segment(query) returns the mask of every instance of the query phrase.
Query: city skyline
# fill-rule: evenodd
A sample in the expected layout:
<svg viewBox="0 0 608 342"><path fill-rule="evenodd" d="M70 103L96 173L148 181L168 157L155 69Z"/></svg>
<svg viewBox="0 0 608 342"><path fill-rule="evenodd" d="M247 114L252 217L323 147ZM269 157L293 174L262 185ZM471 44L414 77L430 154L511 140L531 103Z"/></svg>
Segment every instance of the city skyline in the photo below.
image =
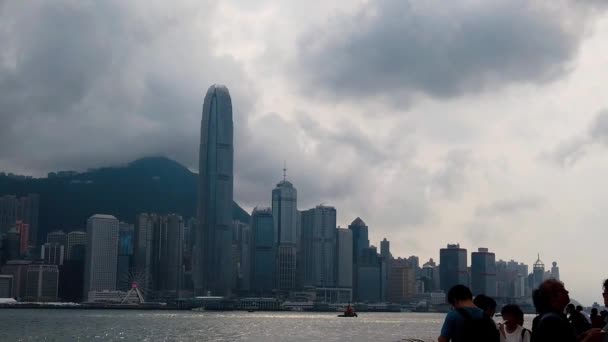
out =
<svg viewBox="0 0 608 342"><path fill-rule="evenodd" d="M337 224L344 227L359 215L370 226L370 239L375 243L389 236L394 254L437 258L436 249L458 242L470 251L486 246L498 257L508 255L532 264L538 252L547 263L557 260L564 271L562 278L575 297L588 303L599 300L596 288L607 275L597 271L608 259L603 253L608 195L600 184L608 167L605 98L603 73L608 33L606 6L600 1L577 2L558 0L556 6L541 2L499 1L493 5L483 2L395 1L362 2L341 0L332 2L289 3L261 2L151 4L143 2L96 4L9 2L2 3L0 37L8 37L0 59L0 88L9 90L0 94L0 171L42 176L50 171L117 165L146 155L165 155L197 170L201 95L214 81L230 87L234 101L235 131L234 199L250 212L256 205L267 205L268 191L280 179L283 160L289 161L290 179L299 190L298 201L301 208L311 208L325 201L337 208ZM107 26L107 16L116 17L116 25Z"/></svg>

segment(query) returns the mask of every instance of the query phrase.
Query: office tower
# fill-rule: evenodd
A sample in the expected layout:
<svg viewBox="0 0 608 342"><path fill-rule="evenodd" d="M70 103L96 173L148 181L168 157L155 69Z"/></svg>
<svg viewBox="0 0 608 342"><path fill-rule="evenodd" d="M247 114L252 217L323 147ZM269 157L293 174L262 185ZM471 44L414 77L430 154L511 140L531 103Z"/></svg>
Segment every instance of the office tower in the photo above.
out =
<svg viewBox="0 0 608 342"><path fill-rule="evenodd" d="M16 220L20 220L29 225L29 244L35 247L38 243L38 231L39 209L39 204L40 198L38 194L29 194L20 198L18 202L16 216Z"/></svg>
<svg viewBox="0 0 608 342"><path fill-rule="evenodd" d="M377 253L377 249L375 246L371 246L362 250L357 265L357 293L355 300L362 302L374 303L382 301L384 279L382 260L381 256Z"/></svg>
<svg viewBox="0 0 608 342"><path fill-rule="evenodd" d="M175 214L171 214L159 218L159 224L155 225L155 229L153 243L154 247L153 258L153 272L152 277L155 281L153 290L158 291L160 297L165 298L179 298L182 278L182 247L184 224L182 217Z"/></svg>
<svg viewBox="0 0 608 342"><path fill-rule="evenodd" d="M446 248L440 249L440 278L441 290L447 293L452 286L459 284L468 286L467 251L466 249L462 249L459 244L448 244Z"/></svg>
<svg viewBox="0 0 608 342"><path fill-rule="evenodd" d="M155 226L158 226L160 219L156 214L151 214L143 213L138 215L137 219L136 232L135 247L134 251L135 255L134 266L134 270L140 282L144 283L144 286L153 289L155 283L155 279L153 279L153 256L154 246L153 246Z"/></svg>
<svg viewBox="0 0 608 342"><path fill-rule="evenodd" d="M43 260L45 264L50 265L63 265L64 262L65 246L58 243L46 243L40 247L41 249L40 259Z"/></svg>
<svg viewBox="0 0 608 342"><path fill-rule="evenodd" d="M20 235L15 226L14 226L5 234L4 245L4 252L7 260L16 260L21 258L21 239Z"/></svg>
<svg viewBox="0 0 608 342"><path fill-rule="evenodd" d="M303 277L302 281L304 286L328 287L334 287L336 283L335 277L336 257L336 209L332 207L320 205L314 208L301 212L301 235L302 261Z"/></svg>
<svg viewBox="0 0 608 342"><path fill-rule="evenodd" d="M495 254L491 252L489 252L487 248L479 248L477 252L471 252L471 289L474 295L484 294L491 297L496 297L497 293L497 276Z"/></svg>
<svg viewBox="0 0 608 342"><path fill-rule="evenodd" d="M538 255L537 261L533 264L533 281L532 288L535 289L539 287L539 286L544 280L545 267L543 262L540 260L540 256Z"/></svg>
<svg viewBox="0 0 608 342"><path fill-rule="evenodd" d="M57 301L58 297L59 270L57 265L29 264L27 271L26 292L25 299L32 301L41 301L48 302Z"/></svg>
<svg viewBox="0 0 608 342"><path fill-rule="evenodd" d="M234 278L233 282L235 290L246 294L250 288L250 262L251 252L250 248L251 238L251 231L249 225L234 219L233 224L233 258Z"/></svg>
<svg viewBox="0 0 608 342"><path fill-rule="evenodd" d="M11 275L1 275L0 273L0 298L14 298L13 289L13 276Z"/></svg>
<svg viewBox="0 0 608 342"><path fill-rule="evenodd" d="M336 252L337 256L336 269L336 275L337 287L352 288L353 278L353 239L352 230L347 229L337 228L336 231L337 241Z"/></svg>
<svg viewBox="0 0 608 342"><path fill-rule="evenodd" d="M195 292L200 295L209 293L213 295L229 295L232 288L232 258L231 254L233 190L233 128L231 99L227 87L219 85L212 85L207 91L204 102L201 125L201 137L199 155L199 193L198 216L199 226L195 250L194 267L194 280Z"/></svg>
<svg viewBox="0 0 608 342"><path fill-rule="evenodd" d="M194 285L193 284L193 249L196 239L195 235L197 231L198 221L194 218L190 218L185 225L184 230L183 253L182 257L183 261L183 271L182 290L183 296L193 296Z"/></svg>
<svg viewBox="0 0 608 342"><path fill-rule="evenodd" d="M85 256L85 249L87 241L87 233L82 231L73 231L67 234L67 248L65 260L84 260Z"/></svg>
<svg viewBox="0 0 608 342"><path fill-rule="evenodd" d="M428 262L424 264L423 265L421 272L420 280L424 283L424 291L425 293L429 292L433 292L437 290L438 288L439 287L435 287L434 275L435 271L435 266Z"/></svg>
<svg viewBox="0 0 608 342"><path fill-rule="evenodd" d="M551 274L551 278L558 280L560 280L559 267L557 266L557 262L553 261L555 262L552 262Z"/></svg>
<svg viewBox="0 0 608 342"><path fill-rule="evenodd" d="M29 266L32 262L28 260L9 260L2 268L1 275L11 275L13 278L13 297L19 299L25 297L26 293L26 289L27 271Z"/></svg>
<svg viewBox="0 0 608 342"><path fill-rule="evenodd" d="M358 271L359 259L362 252L369 247L368 231L368 227L365 223L361 218L357 217L349 226L348 229L352 231L353 247L353 297L358 299L358 278L359 280Z"/></svg>
<svg viewBox="0 0 608 342"><path fill-rule="evenodd" d="M14 225L17 219L17 208L18 202L16 196L5 195L0 197L0 234L7 233Z"/></svg>
<svg viewBox="0 0 608 342"><path fill-rule="evenodd" d="M85 297L89 300L96 296L96 292L107 290L112 291L116 289L116 279L118 248L118 230L119 222L114 216L108 215L97 214L90 217L87 222L87 243L85 269L84 284L84 291Z"/></svg>
<svg viewBox="0 0 608 342"><path fill-rule="evenodd" d="M28 251L29 243L29 225L24 223L20 220L16 220L15 227L20 236L20 253L21 255L25 255Z"/></svg>
<svg viewBox="0 0 608 342"><path fill-rule="evenodd" d="M67 247L67 234L62 231L63 230L59 230L47 234L47 243L54 243ZM67 254L67 248L64 248L64 258L66 258Z"/></svg>
<svg viewBox="0 0 608 342"><path fill-rule="evenodd" d="M394 303L404 303L410 301L416 293L416 277L415 270L407 259L397 258L399 259L392 259L390 262L388 281L387 301Z"/></svg>
<svg viewBox="0 0 608 342"><path fill-rule="evenodd" d="M123 291L128 291L131 286L130 282L133 259L134 247L134 237L135 233L134 229L134 225L123 222L119 222L119 235L118 246L117 269L117 289Z"/></svg>
<svg viewBox="0 0 608 342"><path fill-rule="evenodd" d="M271 208L256 207L253 211L251 217L251 255L250 262L251 266L250 270L251 288L252 293L259 296L270 295L274 288L275 282L276 235Z"/></svg>
<svg viewBox="0 0 608 342"><path fill-rule="evenodd" d="M390 241L389 241L385 238L380 242L381 251L380 253L383 258L388 261L389 260L393 257L392 256L390 252Z"/></svg>
<svg viewBox="0 0 608 342"><path fill-rule="evenodd" d="M297 222L298 218L297 207L297 191L290 182L286 180L285 174L284 179L272 190L272 211L278 247L277 252L277 272L276 277L277 285L277 289L284 292L290 291L296 289L297 246L299 237L297 235Z"/></svg>

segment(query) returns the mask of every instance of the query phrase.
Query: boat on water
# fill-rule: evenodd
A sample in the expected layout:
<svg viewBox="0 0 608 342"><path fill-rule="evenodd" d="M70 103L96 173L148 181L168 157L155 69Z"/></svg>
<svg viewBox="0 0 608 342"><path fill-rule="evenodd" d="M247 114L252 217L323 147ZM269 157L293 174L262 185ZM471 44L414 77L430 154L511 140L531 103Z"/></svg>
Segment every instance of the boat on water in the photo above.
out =
<svg viewBox="0 0 608 342"><path fill-rule="evenodd" d="M347 314L346 313L344 314L339 315L336 317L358 317L357 313Z"/></svg>
<svg viewBox="0 0 608 342"><path fill-rule="evenodd" d="M345 309L343 314L337 316L340 317L358 317L357 313L354 311L353 307L349 304Z"/></svg>

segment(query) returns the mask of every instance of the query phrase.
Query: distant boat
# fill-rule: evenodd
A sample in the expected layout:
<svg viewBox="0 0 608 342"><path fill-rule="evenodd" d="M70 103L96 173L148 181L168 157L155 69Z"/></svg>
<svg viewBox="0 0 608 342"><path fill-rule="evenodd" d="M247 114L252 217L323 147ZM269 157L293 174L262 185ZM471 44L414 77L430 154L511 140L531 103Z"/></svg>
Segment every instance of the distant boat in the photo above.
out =
<svg viewBox="0 0 608 342"><path fill-rule="evenodd" d="M339 315L336 317L358 317L357 313L347 314L346 313L344 314Z"/></svg>

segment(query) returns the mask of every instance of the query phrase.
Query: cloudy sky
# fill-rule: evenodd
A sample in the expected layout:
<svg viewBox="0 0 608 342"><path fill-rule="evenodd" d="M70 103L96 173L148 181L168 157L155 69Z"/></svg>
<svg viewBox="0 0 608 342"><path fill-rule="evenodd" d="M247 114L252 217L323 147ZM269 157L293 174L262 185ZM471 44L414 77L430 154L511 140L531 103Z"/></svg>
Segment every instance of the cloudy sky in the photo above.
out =
<svg viewBox="0 0 608 342"><path fill-rule="evenodd" d="M606 96L608 13L602 1L464 0L446 2L440 0L228 1L0 1L0 170L36 175L59 169L79 169L123 163L143 156L164 155L196 169L202 101L209 84L227 84L233 97L235 136L235 199L247 209L270 203L270 191L281 177L284 159L288 166L288 177L298 189L300 210L325 202L337 207L339 225L346 226L358 215L369 225L372 244L387 236L394 255L438 259L438 249L456 241L470 251L487 246L499 258L534 263L538 252L547 265L556 260L571 295L586 304L601 300L601 280L607 276L608 206L608 100Z"/></svg>

